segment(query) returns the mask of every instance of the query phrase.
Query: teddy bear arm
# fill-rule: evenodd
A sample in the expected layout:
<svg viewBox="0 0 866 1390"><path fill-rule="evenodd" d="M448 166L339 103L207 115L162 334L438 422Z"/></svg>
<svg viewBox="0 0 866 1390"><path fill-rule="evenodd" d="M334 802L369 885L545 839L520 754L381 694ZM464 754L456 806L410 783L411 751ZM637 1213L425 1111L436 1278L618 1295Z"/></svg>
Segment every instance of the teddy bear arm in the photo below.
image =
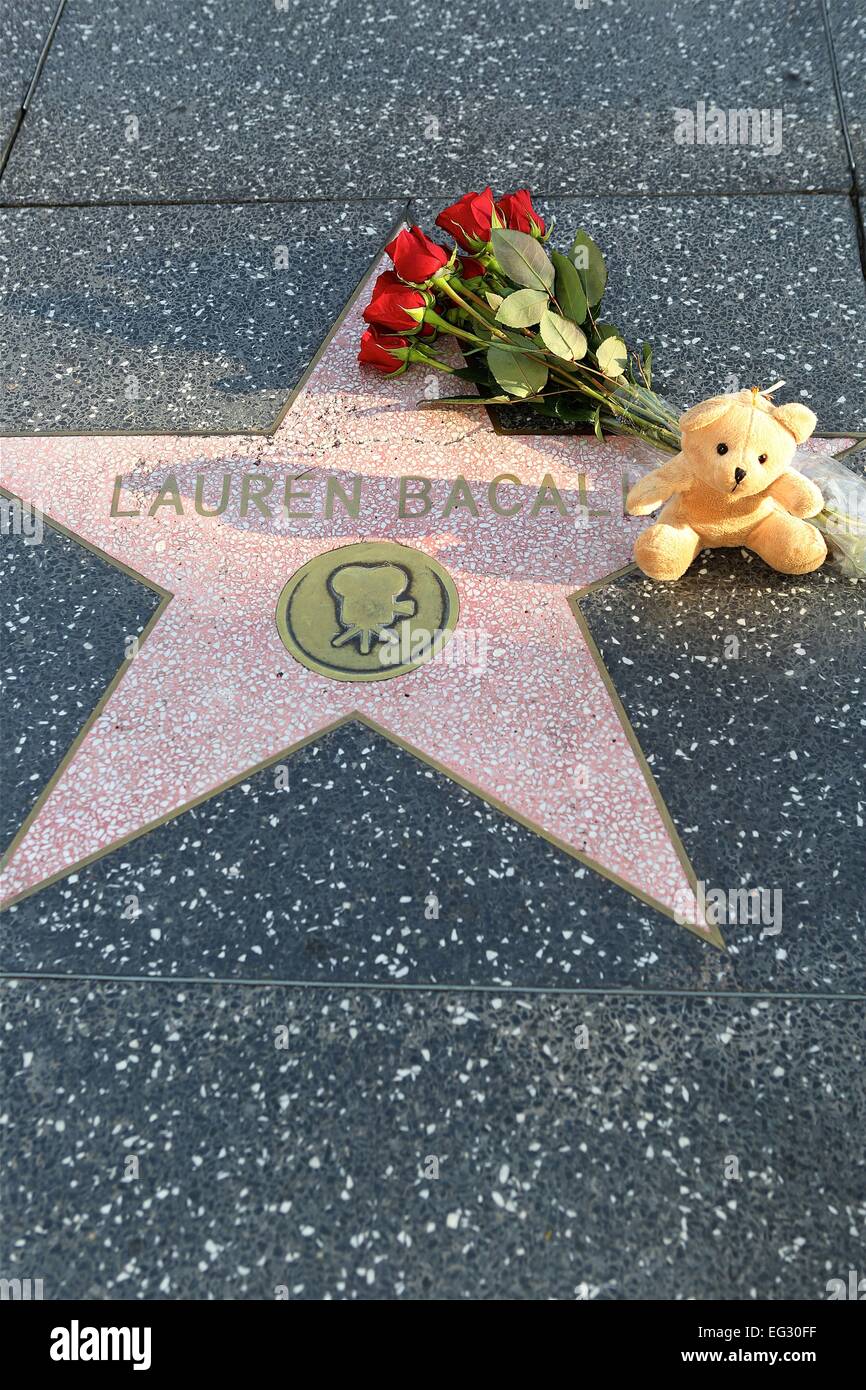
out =
<svg viewBox="0 0 866 1390"><path fill-rule="evenodd" d="M626 509L629 514L637 516L647 515L654 511L675 494L686 490L690 482L682 454L679 454L638 481L630 490L626 499Z"/></svg>
<svg viewBox="0 0 866 1390"><path fill-rule="evenodd" d="M794 470L785 470L767 490L767 494L778 502L792 515L799 518L808 518L817 515L824 505L823 497L819 489L813 482Z"/></svg>

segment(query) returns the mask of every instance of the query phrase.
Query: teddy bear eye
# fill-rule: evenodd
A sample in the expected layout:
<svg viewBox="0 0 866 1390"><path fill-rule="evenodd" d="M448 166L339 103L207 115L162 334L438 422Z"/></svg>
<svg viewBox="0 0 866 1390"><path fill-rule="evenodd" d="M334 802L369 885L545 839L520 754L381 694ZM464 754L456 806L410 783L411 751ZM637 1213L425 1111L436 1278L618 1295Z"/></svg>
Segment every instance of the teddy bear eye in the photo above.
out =
<svg viewBox="0 0 866 1390"><path fill-rule="evenodd" d="M768 457L769 456L765 453L759 455L758 459L759 463L763 465L767 462Z"/></svg>
<svg viewBox="0 0 866 1390"><path fill-rule="evenodd" d="M717 446L717 453L722 456L728 452L728 447L726 443L720 442Z"/></svg>

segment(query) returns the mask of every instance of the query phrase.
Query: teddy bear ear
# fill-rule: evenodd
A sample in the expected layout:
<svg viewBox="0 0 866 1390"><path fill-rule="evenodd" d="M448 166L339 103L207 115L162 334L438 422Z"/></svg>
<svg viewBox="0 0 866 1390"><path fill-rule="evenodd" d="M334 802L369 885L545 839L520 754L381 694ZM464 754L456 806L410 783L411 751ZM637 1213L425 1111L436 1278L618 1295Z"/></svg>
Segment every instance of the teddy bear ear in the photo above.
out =
<svg viewBox="0 0 866 1390"><path fill-rule="evenodd" d="M798 443L803 443L812 435L817 423L817 416L810 408L798 403L790 403L774 408L773 413L773 418L792 434Z"/></svg>
<svg viewBox="0 0 866 1390"><path fill-rule="evenodd" d="M687 411L680 417L679 423L683 433L704 428L720 417L730 409L735 398L731 394L727 394L705 400Z"/></svg>

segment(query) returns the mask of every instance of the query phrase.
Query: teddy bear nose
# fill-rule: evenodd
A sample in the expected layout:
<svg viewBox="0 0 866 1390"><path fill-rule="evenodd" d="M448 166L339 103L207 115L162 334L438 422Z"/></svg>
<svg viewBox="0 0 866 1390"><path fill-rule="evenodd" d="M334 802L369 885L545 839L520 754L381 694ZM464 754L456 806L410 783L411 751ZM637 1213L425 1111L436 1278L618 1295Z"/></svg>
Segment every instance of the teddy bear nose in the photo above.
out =
<svg viewBox="0 0 866 1390"><path fill-rule="evenodd" d="M746 477L746 470L738 466L734 471L735 482L738 484Z"/></svg>

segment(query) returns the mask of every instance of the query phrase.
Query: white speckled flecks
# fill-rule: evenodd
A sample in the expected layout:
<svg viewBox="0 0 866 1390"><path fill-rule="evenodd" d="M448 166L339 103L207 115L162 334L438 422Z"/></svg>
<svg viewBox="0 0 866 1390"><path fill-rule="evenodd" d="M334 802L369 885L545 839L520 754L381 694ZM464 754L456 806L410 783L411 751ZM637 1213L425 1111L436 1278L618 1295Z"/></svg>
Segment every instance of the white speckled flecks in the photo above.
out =
<svg viewBox="0 0 866 1390"><path fill-rule="evenodd" d="M175 595L23 838L3 878L3 896L15 895L132 835L355 710L640 892L669 907L691 897L683 868L606 688L569 608L568 595L628 563L638 525L622 515L622 468L628 466L627 446L567 438L497 436L483 410L420 411L415 404L427 385L421 372L389 380L357 366L362 298L326 351L275 438L72 437L4 440L4 484L74 532ZM486 634L486 664L433 664L387 682L345 685L301 668L283 647L273 619L278 595L292 572L317 553L358 539L391 538L436 555L458 585L461 628ZM303 487L321 499L327 475L364 476L360 516L301 520L240 511L240 476L253 470L275 480L273 497L281 496L284 476L306 471ZM169 474L177 479L186 514L164 506L156 517L110 517L114 478L123 474L121 508L145 512ZM404 473L431 478L434 508L422 518L398 517L398 478ZM206 498L216 500L225 473L234 479L229 509L219 518L202 518L192 509L196 475L207 477ZM506 484L502 500L524 503L518 517L506 520L487 507L487 484L501 473L516 474L522 485ZM452 482L460 474L470 482L480 513L439 514ZM571 513L529 511L544 474L550 474ZM581 472L589 506L603 513L576 525Z"/></svg>

